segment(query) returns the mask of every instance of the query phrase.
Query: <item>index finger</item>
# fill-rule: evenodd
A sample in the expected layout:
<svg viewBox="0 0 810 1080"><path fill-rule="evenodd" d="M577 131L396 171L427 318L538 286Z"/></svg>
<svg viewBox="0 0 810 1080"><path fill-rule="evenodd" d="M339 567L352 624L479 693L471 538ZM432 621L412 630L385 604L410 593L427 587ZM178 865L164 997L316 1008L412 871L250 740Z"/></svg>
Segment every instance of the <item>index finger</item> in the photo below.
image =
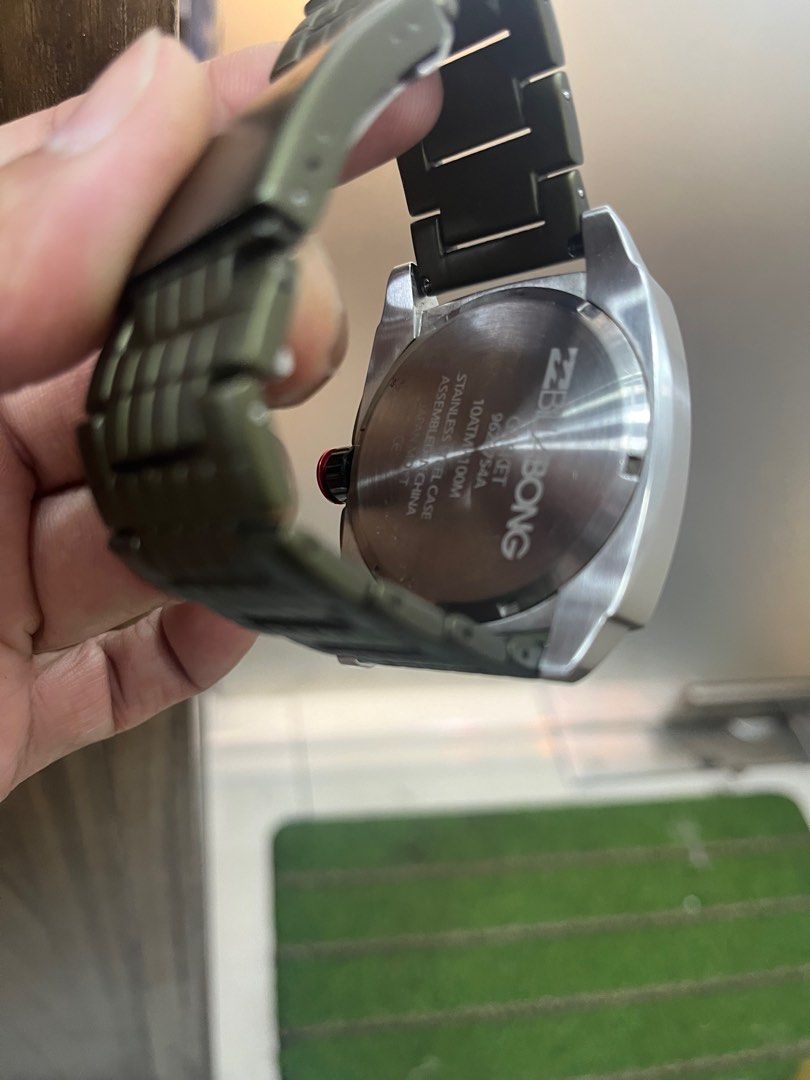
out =
<svg viewBox="0 0 810 1080"><path fill-rule="evenodd" d="M207 145L216 126L254 99L257 87L265 93L275 51L266 46L201 69L176 42L161 39L148 84L135 84L136 102L118 120L115 128L83 153L61 154L50 144L13 160L0 170L0 265L14 271L0 275L0 390L40 381L78 362L101 346L117 303L137 257L162 210ZM347 175L366 169L407 148L428 131L441 100L438 80L409 88L377 121L355 149ZM95 105L109 100L100 81L95 86ZM121 68L115 65L102 78L121 82ZM18 129L14 139L34 138L36 128ZM52 119L34 120L40 132ZM129 64L148 38L130 51Z"/></svg>
<svg viewBox="0 0 810 1080"><path fill-rule="evenodd" d="M218 57L204 64L212 92L215 127L222 127L234 116L245 109L266 86L280 48L279 44L267 43L245 48L237 52ZM46 141L53 131L81 102L83 94L66 100L55 106L18 119L0 127L0 166L37 149Z"/></svg>
<svg viewBox="0 0 810 1080"><path fill-rule="evenodd" d="M411 87L393 103L373 125L353 154L347 170L347 179L369 170L392 158L415 142L430 129L437 118L441 98L440 80L434 77ZM249 106L266 88L281 47L278 43L262 43L212 59L203 65L211 88L215 131L220 129ZM77 107L81 100L79 96L67 100L54 107L26 116L0 127L0 167L39 148L58 125Z"/></svg>

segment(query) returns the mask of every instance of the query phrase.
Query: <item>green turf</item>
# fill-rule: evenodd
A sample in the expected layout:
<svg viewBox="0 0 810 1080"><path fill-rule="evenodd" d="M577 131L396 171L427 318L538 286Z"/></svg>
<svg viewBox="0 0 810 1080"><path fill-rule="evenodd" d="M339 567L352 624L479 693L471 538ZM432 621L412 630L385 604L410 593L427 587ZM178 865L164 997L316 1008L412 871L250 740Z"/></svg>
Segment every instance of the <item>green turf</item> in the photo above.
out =
<svg viewBox="0 0 810 1080"><path fill-rule="evenodd" d="M432 1073L443 1080L569 1080L584 1075L606 1073L713 1054L719 1054L807 1036L807 1000L776 1000L772 994L760 991L713 999L709 1011L705 999L595 1012L534 1021L450 1028L430 1032L393 1034L294 1044L282 1051L284 1080L404 1080L418 1066L435 1058L440 1067ZM778 1063L769 1077L778 1077L785 1063ZM737 1069L736 1080L749 1080L744 1071Z"/></svg>
<svg viewBox="0 0 810 1080"><path fill-rule="evenodd" d="M801 898L810 896L810 844L805 823L795 805L780 797L758 796L635 806L561 809L478 816L297 824L284 829L275 840L279 1016L284 1080L549 1080L611 1074L691 1059L794 1044L810 1037L810 985L795 968L810 963L810 910ZM399 936L564 921L561 932L517 940L395 941ZM718 1080L789 1080L805 1050L784 1056L689 1074ZM497 1015L472 1020L437 1012L539 999L541 1009L554 998L556 1011L518 1017ZM675 923L590 928L583 918L675 912ZM584 1002L575 995L634 992L664 985L664 999ZM740 985L672 991L671 983L742 976ZM769 986L744 983L776 968L794 968L789 980ZM713 905L757 901L757 910L706 916ZM341 942L339 955L289 947ZM356 1025L337 1032L311 1027L331 1022ZM406 1019L420 1013L433 1014L429 1023ZM376 1018L383 1030L361 1027ZM799 907L778 910L779 900Z"/></svg>
<svg viewBox="0 0 810 1080"><path fill-rule="evenodd" d="M317 890L281 888L278 893L277 927L281 942L300 942L417 932L482 927L511 923L658 910L679 906L685 896L698 895L704 905L745 899L797 895L807 889L807 867L793 848L765 855L714 859L715 873L708 875L685 860L665 867L660 864L593 868L586 867L540 872L500 872L496 891L490 876L446 880L400 881L389 884L343 885Z"/></svg>
<svg viewBox="0 0 810 1080"><path fill-rule="evenodd" d="M603 807L575 807L451 817L394 818L371 821L302 823L284 828L275 838L275 855L278 868L284 871L397 865L412 862L461 861L483 857L590 850L638 845L653 845L678 842L681 821L695 822L705 841L754 836L775 836L805 832L807 828L796 806L784 797L767 795L740 799L684 800L656 804ZM744 813L739 809L744 801L749 809Z"/></svg>

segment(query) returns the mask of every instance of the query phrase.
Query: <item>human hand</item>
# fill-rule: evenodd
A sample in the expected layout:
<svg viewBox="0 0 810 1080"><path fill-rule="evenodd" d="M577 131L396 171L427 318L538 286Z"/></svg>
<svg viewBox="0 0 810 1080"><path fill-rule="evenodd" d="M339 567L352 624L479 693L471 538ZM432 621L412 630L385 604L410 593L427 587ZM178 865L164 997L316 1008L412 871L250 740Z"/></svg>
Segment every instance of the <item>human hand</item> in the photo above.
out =
<svg viewBox="0 0 810 1080"><path fill-rule="evenodd" d="M129 728L218 681L251 646L254 635L199 606L170 599L136 577L107 550L107 533L85 484L76 438L93 364L132 264L163 206L216 130L263 91L278 48L264 45L200 66L177 42L153 32L138 40L83 97L0 128L0 799L25 778L69 752ZM299 283L289 343L296 364L289 377L268 392L268 402L289 405L304 399L327 379L342 356L346 339L343 310L326 258L311 240L299 251ZM378 119L351 157L349 175L374 166L416 142L430 127L440 103L436 80L411 88Z"/></svg>

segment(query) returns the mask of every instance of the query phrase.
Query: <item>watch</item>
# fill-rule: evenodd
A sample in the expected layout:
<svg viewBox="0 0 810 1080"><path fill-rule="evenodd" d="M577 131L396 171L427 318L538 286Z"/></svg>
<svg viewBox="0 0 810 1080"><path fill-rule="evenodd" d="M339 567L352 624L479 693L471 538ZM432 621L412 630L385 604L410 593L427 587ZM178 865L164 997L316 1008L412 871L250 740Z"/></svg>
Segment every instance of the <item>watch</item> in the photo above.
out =
<svg viewBox="0 0 810 1080"><path fill-rule="evenodd" d="M589 209L580 173L581 143L559 35L549 0L310 0L302 23L280 54L269 95L213 140L156 223L125 289L114 331L98 360L79 437L88 480L116 551L140 576L181 597L202 603L247 627L282 636L349 662L572 680L591 670L628 630L645 624L658 600L672 557L686 492L690 431L689 393L683 346L672 304L647 271L625 226L610 208ZM265 384L281 375L295 279L295 245L317 222L358 135L402 87L439 69L444 87L444 108L433 132L399 161L414 232L415 262L392 271L351 445L324 455L317 467L321 488L342 510L342 557L293 523L290 469L265 404Z"/></svg>

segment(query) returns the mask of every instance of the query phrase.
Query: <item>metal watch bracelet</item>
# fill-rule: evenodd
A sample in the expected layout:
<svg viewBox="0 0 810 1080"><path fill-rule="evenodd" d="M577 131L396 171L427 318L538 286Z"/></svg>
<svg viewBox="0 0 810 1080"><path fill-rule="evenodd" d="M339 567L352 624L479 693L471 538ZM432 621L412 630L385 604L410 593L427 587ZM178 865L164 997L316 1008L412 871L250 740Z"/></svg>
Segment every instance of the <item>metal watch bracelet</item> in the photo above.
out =
<svg viewBox="0 0 810 1080"><path fill-rule="evenodd" d="M400 158L399 165L410 214L417 219L412 227L415 256L424 291L440 293L561 263L582 254L581 219L589 204L578 169L584 157L569 80L563 71L564 52L550 0L461 0L455 24L454 50L459 56L441 70L445 102L438 122L426 139ZM275 77L289 70L378 0L314 0L306 6L306 18L290 38L275 64Z"/></svg>
<svg viewBox="0 0 810 1080"><path fill-rule="evenodd" d="M439 49L446 5L439 0L384 0L351 4L309 5L307 29L292 40L299 57L314 44L319 12L338 9L345 29L310 75L297 103L267 123L272 133L262 191L290 190L282 169L271 168L279 157L286 162L311 135L331 139L329 168L311 181L308 211L298 221L285 202L271 198L202 235L131 280L122 299L117 327L99 359L88 398L88 420L79 433L90 486L112 535L111 545L137 573L173 594L204 604L246 627L284 636L318 650L364 662L529 677L536 677L543 640L537 634L503 638L463 616L446 612L346 562L289 523L293 501L286 456L271 427L263 393L287 331L295 276L290 250L315 220L350 146L350 133L380 95L383 64L389 63L391 90L414 74L422 58ZM474 265L443 248L438 271L425 255L419 268L439 288L474 275L526 270L528 242L520 239L507 266L502 244ZM357 116L340 118L341 138L331 126L316 131L311 117L327 116L330 86L338 64L354 72ZM541 242L539 228L535 232L533 268L576 253L575 240ZM444 203L432 226L464 230L463 190L459 204ZM540 36L548 32L545 0L502 5L543 15L537 27ZM474 3L463 6L458 25L462 43L476 19L465 14L482 7ZM364 85L364 56L375 56L377 80ZM556 35L545 50L561 60ZM438 129L444 141L450 129L444 119ZM187 183L207 166L205 155ZM575 124L564 123L570 143Z"/></svg>

